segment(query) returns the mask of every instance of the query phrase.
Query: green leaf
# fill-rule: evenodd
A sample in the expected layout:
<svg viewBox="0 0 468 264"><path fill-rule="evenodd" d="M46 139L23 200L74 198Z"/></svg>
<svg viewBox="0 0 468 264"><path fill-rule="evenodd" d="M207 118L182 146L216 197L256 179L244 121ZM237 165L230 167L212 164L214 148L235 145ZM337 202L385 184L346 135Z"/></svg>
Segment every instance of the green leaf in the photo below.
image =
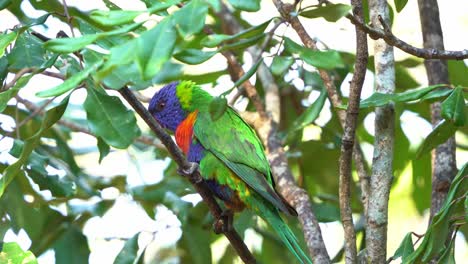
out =
<svg viewBox="0 0 468 264"><path fill-rule="evenodd" d="M450 83L454 85L458 85L466 87L468 87L468 78L465 77L468 75L468 66L461 60L449 60L447 61L449 74Z"/></svg>
<svg viewBox="0 0 468 264"><path fill-rule="evenodd" d="M53 39L48 41L43 44L45 49L55 52L60 53L71 53L79 50L91 44L99 39L111 36L124 34L130 31L134 30L142 25L144 23L135 23L130 25L116 29L116 30L94 34L86 35L80 37L72 38L61 38Z"/></svg>
<svg viewBox="0 0 468 264"><path fill-rule="evenodd" d="M304 11L298 14L301 16L309 18L317 18L322 17L326 20L330 22L336 22L342 17L346 15L350 12L352 8L350 5L340 4L327 4L327 5Z"/></svg>
<svg viewBox="0 0 468 264"><path fill-rule="evenodd" d="M67 179L61 178L57 175L48 175L46 168L47 165L49 165L49 158L45 156L41 155L34 151L32 151L27 161L28 167L26 170L29 177L39 186L40 190L49 190L53 196L58 197L70 197L75 193L75 189L73 183ZM15 140L12 148L9 153L15 157L19 158L22 152L24 146L23 142L19 140Z"/></svg>
<svg viewBox="0 0 468 264"><path fill-rule="evenodd" d="M50 40L44 43L44 48L53 52L62 53L71 53L81 49L88 45L92 44L94 42L99 38L100 34L95 34L93 35L85 35L81 37L73 38L59 38Z"/></svg>
<svg viewBox="0 0 468 264"><path fill-rule="evenodd" d="M106 26L116 26L132 22L135 18L143 12L139 11L116 10L107 11L101 10L93 10L90 15L90 19L91 19L101 25Z"/></svg>
<svg viewBox="0 0 468 264"><path fill-rule="evenodd" d="M254 12L260 10L260 0L228 0L231 5L237 9L244 10L242 11Z"/></svg>
<svg viewBox="0 0 468 264"><path fill-rule="evenodd" d="M59 85L50 89L43 91L37 93L36 96L41 97L49 97L61 95L77 87L82 82L89 77L90 74L94 72L103 64L103 60L102 59L97 62L86 68L82 71L77 74L76 74Z"/></svg>
<svg viewBox="0 0 468 264"><path fill-rule="evenodd" d="M205 52L201 50L195 49L184 49L183 51L174 55L175 56L173 57L182 62L192 65L200 64L208 60L216 54L217 54L217 51L213 51Z"/></svg>
<svg viewBox="0 0 468 264"><path fill-rule="evenodd" d="M0 257L0 263L10 264L37 264L38 262L36 258L32 252L30 251L23 251L19 245L15 242L7 242L0 244L1 248Z"/></svg>
<svg viewBox="0 0 468 264"><path fill-rule="evenodd" d="M444 142L449 138L455 134L457 127L451 122L447 120L442 120L431 132L424 140L418 149L416 157L418 158L422 155L428 152Z"/></svg>
<svg viewBox="0 0 468 264"><path fill-rule="evenodd" d="M259 59L245 74L234 83L233 88L235 87L239 87L241 85L252 76L255 74L258 68L263 61L263 59Z"/></svg>
<svg viewBox="0 0 468 264"><path fill-rule="evenodd" d="M396 9L398 13L401 12L406 5L408 1L409 0L394 0L394 2Z"/></svg>
<svg viewBox="0 0 468 264"><path fill-rule="evenodd" d="M293 58L289 56L275 56L273 59L270 69L273 74L276 75L280 75L287 71L289 68L294 62L294 58Z"/></svg>
<svg viewBox="0 0 468 264"><path fill-rule="evenodd" d="M143 33L137 40L138 45L136 50L132 50L131 52L135 52L137 56L137 63L144 79L150 79L156 75L160 71L162 67L171 57L177 36L174 27L172 19L169 17L163 20L155 27Z"/></svg>
<svg viewBox="0 0 468 264"><path fill-rule="evenodd" d="M37 145L40 141L42 135L54 124L60 119L64 112L68 104L68 97L66 97L60 104L53 108L47 111L44 118L41 126L39 130L32 136L30 138L26 139L24 144L23 149L19 158L16 162L7 167L4 172L3 176L0 180L0 197L2 196L6 188L21 170L22 166L25 164L33 150Z"/></svg>
<svg viewBox="0 0 468 264"><path fill-rule="evenodd" d="M205 20L208 10L208 5L205 1L199 0L192 0L182 8L173 14L174 20L177 26L179 31L184 38L187 38L195 34L200 32L203 28L205 24Z"/></svg>
<svg viewBox="0 0 468 264"><path fill-rule="evenodd" d="M285 42L284 44L286 49L287 50L292 53L297 54L301 57L300 58L310 65L318 68L327 69L332 69L344 66L344 63L341 58L339 52L332 50L322 51L316 50L312 50L304 47L296 43L288 38L284 38Z"/></svg>
<svg viewBox="0 0 468 264"><path fill-rule="evenodd" d="M100 154L99 157L99 163L101 163L104 157L105 157L109 154L110 150L110 146L100 137L97 137L97 146Z"/></svg>
<svg viewBox="0 0 468 264"><path fill-rule="evenodd" d="M6 57L4 56L2 57L0 57L0 83L3 83L8 73L8 61Z"/></svg>
<svg viewBox="0 0 468 264"><path fill-rule="evenodd" d="M398 259L396 258L402 257L402 262L405 263L405 261L410 254L414 252L414 250L412 238L412 234L410 231L405 237L401 243L399 247L395 252L393 258L394 259Z"/></svg>
<svg viewBox="0 0 468 264"><path fill-rule="evenodd" d="M42 42L36 37L30 34L25 33L18 36L15 43L14 47L11 52L7 56L10 70L19 70L25 68L36 67L40 67L45 61L45 51L42 46Z"/></svg>
<svg viewBox="0 0 468 264"><path fill-rule="evenodd" d="M16 95L20 89L24 87L34 75L32 74L28 74L30 75L23 76L20 78L18 80L13 87L12 87L8 90L0 93L0 113L2 113L5 109L7 107L8 101Z"/></svg>
<svg viewBox="0 0 468 264"><path fill-rule="evenodd" d="M135 259L137 259L138 255L138 242L139 232L132 237L126 241L122 249L117 256L114 261L114 264L133 264Z"/></svg>
<svg viewBox="0 0 468 264"><path fill-rule="evenodd" d="M189 223L182 226L182 236L178 243L180 247L186 250L186 254L182 255L181 263L206 264L211 259L210 240L207 237L207 231L202 228L200 224Z"/></svg>
<svg viewBox="0 0 468 264"><path fill-rule="evenodd" d="M225 97L215 97L211 103L210 102L209 109L210 115L212 120L215 121L219 119L224 113L227 110L228 106L227 101Z"/></svg>
<svg viewBox="0 0 468 264"><path fill-rule="evenodd" d="M241 50L251 46L259 43L261 39L265 37L265 33L245 39L242 39L233 43L227 44L221 47L220 51L227 50Z"/></svg>
<svg viewBox="0 0 468 264"><path fill-rule="evenodd" d="M451 239L449 245L446 247L441 255L441 256L437 263L440 264L456 264L455 256L454 252L455 246L455 237Z"/></svg>
<svg viewBox="0 0 468 264"><path fill-rule="evenodd" d="M406 263L425 263L427 262L436 256L444 253L445 243L449 237L452 226L454 216L458 216L464 212L463 200L462 198L466 195L466 191L468 188L468 179L466 176L468 173L468 163L466 163L458 172L451 184L446 198L442 207L437 214L434 215L431 224L428 228L420 245L412 254L408 256Z"/></svg>
<svg viewBox="0 0 468 264"><path fill-rule="evenodd" d="M9 4L11 4L11 0L0 0L0 10L2 10L8 7Z"/></svg>
<svg viewBox="0 0 468 264"><path fill-rule="evenodd" d="M319 97L312 103L310 107L295 120L293 126L293 130L296 131L301 129L315 121L318 117L323 107L327 97L327 93L326 89L323 88L320 93Z"/></svg>
<svg viewBox="0 0 468 264"><path fill-rule="evenodd" d="M361 101L360 104L360 108L376 107L385 105L391 102L405 102L414 101L423 98L427 94L437 88L444 86L445 85L435 85L426 87L408 90L404 92L400 93L390 94L385 94L377 92L373 93L370 97Z"/></svg>
<svg viewBox="0 0 468 264"><path fill-rule="evenodd" d="M222 42L227 41L231 41L241 39L250 39L256 37L257 37L263 33L270 23L272 19L269 19L263 23L256 26L251 27L234 35L216 34L212 34L205 37L200 42L203 46L211 48L215 47L221 44Z"/></svg>
<svg viewBox="0 0 468 264"><path fill-rule="evenodd" d="M340 212L338 206L331 203L327 203L323 202L321 203L312 203L312 208L314 212L315 215L316 213L317 220L322 223L332 222L336 221L340 221Z"/></svg>
<svg viewBox="0 0 468 264"><path fill-rule="evenodd" d="M421 100L432 100L447 96L448 95L450 95L454 90L454 89L446 87L441 87L441 88L433 90L422 97L421 96Z"/></svg>
<svg viewBox="0 0 468 264"><path fill-rule="evenodd" d="M56 263L80 264L84 263L88 263L90 251L88 245L87 239L77 227L73 226L68 227L67 229L60 239L57 240L54 244L55 257Z"/></svg>
<svg viewBox="0 0 468 264"><path fill-rule="evenodd" d="M448 97L448 98L443 101L441 105L442 108L441 113L444 118L452 122L457 126L463 126L465 123L465 116L466 108L464 96L464 92L462 87L457 87Z"/></svg>
<svg viewBox="0 0 468 264"><path fill-rule="evenodd" d="M4 34L0 35L0 57L1 57L5 54L5 50L7 47L9 45L15 40L17 36L17 32L14 31L7 34Z"/></svg>
<svg viewBox="0 0 468 264"><path fill-rule="evenodd" d="M101 138L109 145L114 147L123 149L128 147L134 140L134 139L140 135L140 131L136 123L136 119L134 113L126 108L117 96L108 96L103 90L102 92L92 88L87 88L88 94L84 104L87 115L88 123L90 129L92 133Z"/></svg>
<svg viewBox="0 0 468 264"><path fill-rule="evenodd" d="M204 47L213 48L219 45L223 42L227 40L231 40L232 38L232 36L231 35L219 34L212 34L203 38L200 42L200 44L204 46Z"/></svg>

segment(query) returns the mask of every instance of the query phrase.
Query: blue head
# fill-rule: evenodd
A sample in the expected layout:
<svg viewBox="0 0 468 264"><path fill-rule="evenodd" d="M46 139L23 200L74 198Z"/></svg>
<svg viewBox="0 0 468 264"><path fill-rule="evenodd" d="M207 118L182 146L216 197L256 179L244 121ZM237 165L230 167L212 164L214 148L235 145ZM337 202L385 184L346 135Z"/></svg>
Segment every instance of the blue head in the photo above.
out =
<svg viewBox="0 0 468 264"><path fill-rule="evenodd" d="M187 117L187 113L183 110L179 100L177 96L176 89L179 83L177 82L173 82L166 85L153 96L150 102L148 109L149 111L158 122L162 126L174 132L181 122Z"/></svg>

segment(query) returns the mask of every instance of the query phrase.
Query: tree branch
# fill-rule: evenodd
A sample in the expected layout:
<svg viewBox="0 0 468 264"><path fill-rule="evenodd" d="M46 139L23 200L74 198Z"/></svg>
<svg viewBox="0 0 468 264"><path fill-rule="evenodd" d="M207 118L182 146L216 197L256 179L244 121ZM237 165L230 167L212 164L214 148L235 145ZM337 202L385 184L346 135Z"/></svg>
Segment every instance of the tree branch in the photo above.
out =
<svg viewBox="0 0 468 264"><path fill-rule="evenodd" d="M0 90L0 92L3 92L8 90L15 85L20 78L24 75L28 73L30 73L34 71L34 68L24 68L19 71L18 71L10 82L5 84Z"/></svg>
<svg viewBox="0 0 468 264"><path fill-rule="evenodd" d="M267 155L276 184L277 189L285 198L289 202L293 205L298 213L298 216L310 254L314 263L330 263L330 259L327 252L321 233L320 227L316 218L311 209L311 201L306 191L297 186L291 171L289 167L285 153L278 136L276 123L272 118L279 119L279 99L278 86L274 83L274 79L267 67L262 63L257 73L264 85L266 96L266 107L255 105L257 109L258 114L255 115L255 120L250 120L257 131L260 137L267 149ZM234 34L242 30L241 26L237 22L228 9L224 6L221 12L218 16L223 20L225 27L234 31L226 33ZM228 60L229 65L234 74L230 76L238 76L243 74L236 65L237 61L235 57L230 57ZM255 90L256 88L248 80L243 84L246 90L250 89ZM261 49L250 49L253 58L258 57ZM247 93L247 94L252 101L252 97ZM265 107L268 111L265 113Z"/></svg>
<svg viewBox="0 0 468 264"><path fill-rule="evenodd" d="M375 109L375 138L371 180L368 207L367 230L366 229L367 260L373 263L385 263L386 259L387 245L388 203L393 174L394 123L394 111L393 104L389 104ZM375 86L375 92L386 93L394 93L395 87L395 77L394 56L393 47L381 39L374 42ZM369 2L369 7L372 24L376 24L379 20L384 24L390 20L387 1L383 0L374 0Z"/></svg>
<svg viewBox="0 0 468 264"><path fill-rule="evenodd" d="M379 16L377 20L373 21L373 25L380 24L383 29L380 29L366 25L363 21L361 21L355 16L351 14L345 15L354 25L358 27L362 30L369 34L370 37L375 40L379 39L383 39L388 45L394 46L414 56L426 59L451 59L462 60L468 58L468 49L460 51L448 51L443 49L431 48L417 48L398 38L393 34L387 22L383 18Z"/></svg>
<svg viewBox="0 0 468 264"><path fill-rule="evenodd" d="M279 0L274 0L274 3L283 18L290 23L292 27L296 32L305 46L316 51L318 49L314 40L309 35L299 20L297 16L291 16L290 14L295 9L293 5L283 3ZM359 181L361 189L361 199L364 209L364 215L367 216L367 204L369 189L369 176L367 172L366 165L362 150L357 141L354 145L353 157L356 164L356 168L360 181ZM327 90L328 97L335 108L342 127L344 128L346 116L345 111L339 109L338 107L342 105L342 100L330 76L326 70L317 69Z"/></svg>
<svg viewBox="0 0 468 264"><path fill-rule="evenodd" d="M183 175L187 177L208 206L215 219L220 219L222 214L222 210L217 203L211 192L203 180L197 167L194 167L194 163L188 162L180 150L169 135L164 130L155 120L143 105L142 105L129 88L125 87L118 90L122 96L135 110L166 147L173 159L178 165ZM237 232L233 229L222 233L228 238L228 239L242 260L246 263L254 263L256 262L253 256L250 252Z"/></svg>
<svg viewBox="0 0 468 264"><path fill-rule="evenodd" d="M456 146L455 137L451 137L444 143L438 146L432 153L432 190L431 197L430 222L433 216L440 210L446 198L451 182L457 173L456 162ZM443 35L440 21L437 1L432 0L422 1L418 0L419 12L420 15L424 47L428 49L444 49ZM429 85L444 83L449 83L448 67L446 61L440 60L426 60L425 64ZM436 102L431 105L431 120L434 127L442 119L441 112L441 102Z"/></svg>
<svg viewBox="0 0 468 264"><path fill-rule="evenodd" d="M342 138L341 152L339 166L340 170L339 191L339 199L341 220L343 224L345 237L345 259L346 263L356 263L357 259L356 236L353 221L351 205L351 185L352 163L352 158L359 107L361 92L365 77L368 58L367 41L367 34L356 27L356 58L355 69L350 86L350 90L348 107L346 111L346 115L344 131ZM362 2L359 0L351 0L354 14L361 20L363 20Z"/></svg>

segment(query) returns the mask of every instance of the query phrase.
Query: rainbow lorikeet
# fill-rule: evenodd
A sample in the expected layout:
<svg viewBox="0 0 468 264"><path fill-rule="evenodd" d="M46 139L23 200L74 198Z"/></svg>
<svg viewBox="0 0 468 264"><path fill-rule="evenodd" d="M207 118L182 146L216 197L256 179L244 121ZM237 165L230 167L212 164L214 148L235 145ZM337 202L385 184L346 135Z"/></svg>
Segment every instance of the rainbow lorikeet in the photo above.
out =
<svg viewBox="0 0 468 264"><path fill-rule="evenodd" d="M199 164L200 173L210 189L216 197L223 201L228 209L237 212L241 211L245 208L250 209L272 226L286 246L302 263L312 263L308 257L300 247L296 237L280 216L280 211L288 215L298 216L296 210L288 204L282 196L275 191L274 184L269 164L265 156L262 144L254 131L232 108L228 107L220 117L213 120L209 110L210 104L214 98L208 93L191 81L183 81L168 84L155 94L149 103L149 111L162 126L175 134L175 138L178 145L186 155L188 160Z"/></svg>

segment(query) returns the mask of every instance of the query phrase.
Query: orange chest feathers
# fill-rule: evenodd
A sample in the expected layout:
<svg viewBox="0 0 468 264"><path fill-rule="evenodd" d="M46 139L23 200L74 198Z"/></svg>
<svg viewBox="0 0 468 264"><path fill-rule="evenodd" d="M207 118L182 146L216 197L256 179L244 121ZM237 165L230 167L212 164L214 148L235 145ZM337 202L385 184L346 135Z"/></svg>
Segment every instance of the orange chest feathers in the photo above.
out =
<svg viewBox="0 0 468 264"><path fill-rule="evenodd" d="M198 111L196 110L188 115L186 119L180 123L175 132L175 136L176 142L177 144L186 155L188 155L189 150L193 137L193 129L196 119Z"/></svg>

